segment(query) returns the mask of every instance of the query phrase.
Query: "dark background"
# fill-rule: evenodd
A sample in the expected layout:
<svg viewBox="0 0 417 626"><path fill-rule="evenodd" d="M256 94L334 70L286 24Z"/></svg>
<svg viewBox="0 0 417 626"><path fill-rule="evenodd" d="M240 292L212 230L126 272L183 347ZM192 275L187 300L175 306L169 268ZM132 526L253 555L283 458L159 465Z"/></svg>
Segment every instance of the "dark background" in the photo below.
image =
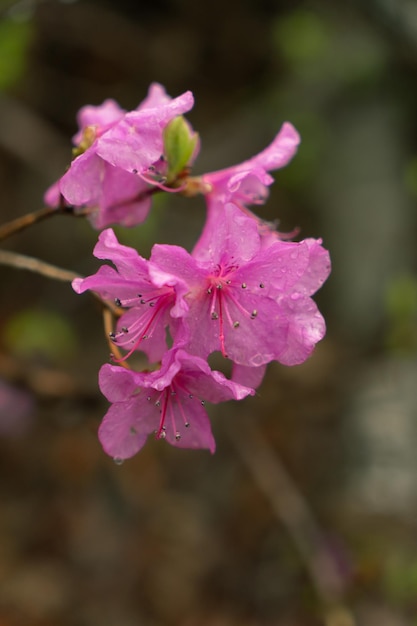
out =
<svg viewBox="0 0 417 626"><path fill-rule="evenodd" d="M278 171L269 201L258 213L267 219L279 219L283 232L300 226L300 237L322 237L332 256L333 274L316 298L328 324L328 333L307 363L291 369L272 363L256 398L211 408L217 454L178 450L150 439L138 456L118 467L102 451L95 432L107 406L97 389L97 370L108 357L99 308L88 295L76 297L69 285L8 267L0 267L1 290L0 333L0 626L313 626L412 626L417 624L417 306L416 245L417 152L417 4L412 0L223 1L73 2L1 1L0 8L0 210L2 223L42 207L43 191L62 174L70 159L77 109L113 97L127 110L138 106L152 81L161 82L173 97L191 88L197 103L188 117L201 136L202 150L194 170L196 174L241 162L268 145L285 119L294 123L303 138L299 152L288 168ZM60 215L3 241L2 246L83 274L92 273L99 266L90 254L98 235L85 220ZM192 246L204 221L204 202L170 197L155 204L147 223L130 231L117 229L119 238L146 256L155 241ZM273 483L267 495L263 489L265 476Z"/></svg>

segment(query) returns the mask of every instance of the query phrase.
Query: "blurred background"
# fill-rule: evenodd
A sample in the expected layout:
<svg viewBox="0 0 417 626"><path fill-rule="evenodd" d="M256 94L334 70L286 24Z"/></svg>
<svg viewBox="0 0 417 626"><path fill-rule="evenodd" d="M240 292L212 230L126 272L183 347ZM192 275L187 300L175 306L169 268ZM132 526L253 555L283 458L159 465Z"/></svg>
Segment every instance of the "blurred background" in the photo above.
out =
<svg viewBox="0 0 417 626"><path fill-rule="evenodd" d="M268 203L258 211L267 220L279 219L282 232L299 227L301 237L322 237L332 256L333 274L316 297L329 331L308 362L292 369L272 363L256 398L211 408L217 454L178 450L150 439L140 455L118 467L101 449L95 433L107 406L97 389L97 370L109 358L99 308L88 295L76 296L69 285L8 267L0 266L0 626L334 626L412 626L417 624L417 291L416 258L417 144L417 3L413 0L210 0L94 1L0 0L0 222L40 209L44 190L62 174L70 159L76 112L84 103L97 104L112 96L127 110L137 107L153 80L162 83L173 97L192 89L197 103L188 117L201 136L202 150L193 172L197 174L240 162L267 146L285 120L291 121L303 137L299 152L289 167L277 172ZM99 267L91 254L98 235L85 220L58 216L3 241L1 248L33 256L84 275ZM154 241L193 246L204 220L204 201L168 197L157 201L146 224L132 230L116 229L120 240L147 255Z"/></svg>

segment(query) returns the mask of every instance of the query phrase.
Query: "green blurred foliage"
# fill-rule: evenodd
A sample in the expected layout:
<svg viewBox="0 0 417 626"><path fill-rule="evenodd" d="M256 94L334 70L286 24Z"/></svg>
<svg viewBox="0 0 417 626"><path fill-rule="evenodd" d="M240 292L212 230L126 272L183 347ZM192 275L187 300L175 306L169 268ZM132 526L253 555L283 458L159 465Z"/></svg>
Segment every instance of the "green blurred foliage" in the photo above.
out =
<svg viewBox="0 0 417 626"><path fill-rule="evenodd" d="M26 66L28 48L32 40L33 30L31 22L26 19L15 19L7 18L0 21L0 91L7 91L22 79Z"/></svg>
<svg viewBox="0 0 417 626"><path fill-rule="evenodd" d="M16 313L6 324L3 332L4 342L12 353L25 358L39 358L53 364L65 365L74 358L78 348L77 337L71 324L67 318L54 311L31 308Z"/></svg>
<svg viewBox="0 0 417 626"><path fill-rule="evenodd" d="M415 353L417 350L417 277L408 274L404 274L395 278L387 284L385 298L385 308L388 321L388 326L386 334L386 343L389 350L410 353Z"/></svg>

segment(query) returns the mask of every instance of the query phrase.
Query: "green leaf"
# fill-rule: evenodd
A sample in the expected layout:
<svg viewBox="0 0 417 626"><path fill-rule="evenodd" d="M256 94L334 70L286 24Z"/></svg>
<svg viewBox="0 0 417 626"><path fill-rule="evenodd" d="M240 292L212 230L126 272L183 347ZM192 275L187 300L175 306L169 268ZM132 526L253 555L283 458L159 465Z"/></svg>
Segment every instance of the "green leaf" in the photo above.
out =
<svg viewBox="0 0 417 626"><path fill-rule="evenodd" d="M164 155L167 161L168 165L167 179L168 183L173 182L184 169L189 162L195 149L198 139L198 134L193 131L188 123L182 115L173 119L166 127L164 131Z"/></svg>

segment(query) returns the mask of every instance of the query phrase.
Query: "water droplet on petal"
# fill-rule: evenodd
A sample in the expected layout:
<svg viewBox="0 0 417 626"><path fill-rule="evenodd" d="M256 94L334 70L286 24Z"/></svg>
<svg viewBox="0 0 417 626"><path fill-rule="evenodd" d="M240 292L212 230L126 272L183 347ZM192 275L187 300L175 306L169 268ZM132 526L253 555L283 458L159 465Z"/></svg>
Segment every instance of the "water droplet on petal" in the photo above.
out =
<svg viewBox="0 0 417 626"><path fill-rule="evenodd" d="M114 299L116 306L120 307L122 304L120 299L119 298L115 298L115 301Z"/></svg>
<svg viewBox="0 0 417 626"><path fill-rule="evenodd" d="M176 441L180 441L181 437L181 434L178 432L176 432L175 437Z"/></svg>
<svg viewBox="0 0 417 626"><path fill-rule="evenodd" d="M219 317L217 313L218 312L213 311L211 314L211 319L213 320L217 320Z"/></svg>
<svg viewBox="0 0 417 626"><path fill-rule="evenodd" d="M251 319L255 319L258 313L257 310L253 310L251 314Z"/></svg>
<svg viewBox="0 0 417 626"><path fill-rule="evenodd" d="M233 327L235 328L239 328L240 324L238 321L236 321L233 323Z"/></svg>
<svg viewBox="0 0 417 626"><path fill-rule="evenodd" d="M116 465L122 465L124 461L124 459L118 457L114 457L113 460Z"/></svg>
<svg viewBox="0 0 417 626"><path fill-rule="evenodd" d="M241 289L246 289L247 288L247 284L246 283L242 283L241 287L243 288Z"/></svg>
<svg viewBox="0 0 417 626"><path fill-rule="evenodd" d="M190 423L189 422L185 422L185 424L184 424L186 428L189 428L190 427Z"/></svg>

